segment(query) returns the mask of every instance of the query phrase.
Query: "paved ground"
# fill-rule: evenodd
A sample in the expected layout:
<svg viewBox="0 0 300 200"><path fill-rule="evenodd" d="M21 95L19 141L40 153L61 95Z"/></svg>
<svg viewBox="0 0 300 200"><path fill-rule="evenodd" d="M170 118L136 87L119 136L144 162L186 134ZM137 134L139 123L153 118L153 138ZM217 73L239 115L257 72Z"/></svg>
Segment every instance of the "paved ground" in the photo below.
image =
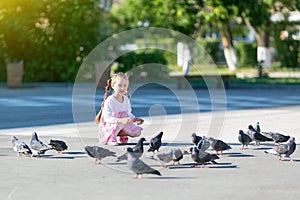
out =
<svg viewBox="0 0 300 200"><path fill-rule="evenodd" d="M2 184L0 186L0 199L76 199L163 199L167 198L174 199L272 199L298 199L300 194L300 176L299 172L300 154L299 149L292 155L296 162L280 161L274 156L265 154L264 150L272 147L273 143L265 143L258 147L251 146L248 150L241 150L237 140L238 129L246 130L248 124L254 124L259 120L263 131L276 131L294 136L299 144L300 116L300 103L293 105L280 105L269 108L233 109L226 112L207 112L166 115L146 117L144 127L143 136L148 140L160 131L164 131L162 151L175 146L185 149L190 147L191 140L190 136L192 132L204 135L217 137L229 143L233 149L224 153L220 158L217 165L207 164L204 169L192 168L193 162L189 155L185 155L181 165L168 169L164 169L156 162L147 158L148 152L141 159L161 172L163 176L145 175L139 180L131 178L134 174L128 170L126 163L116 163L114 158L103 159L104 165L95 165L92 160L85 153L83 149L85 145L97 145L97 128L93 122L17 128L0 130L0 175ZM42 158L17 157L11 147L10 136L15 135L25 142L29 142L30 136L33 131L37 132L40 139L46 143L51 139L61 139L66 141L70 148L63 156L51 150ZM119 154L123 153L124 146L108 147ZM289 100L296 98L297 93L284 91ZM271 95L266 89L266 99L272 99ZM137 139L130 139L131 144ZM241 97L246 93L241 92ZM278 97L274 102L279 102Z"/></svg>
<svg viewBox="0 0 300 200"><path fill-rule="evenodd" d="M171 87L160 87L153 88L141 87L135 90L131 89L133 113L138 116L146 117L155 115L197 113L209 112L218 109L223 109L232 110L268 108L273 108L287 106L300 105L300 87L290 88L279 88L249 89L245 88L239 89L229 89L223 95L222 91L212 91L213 95L207 90L203 89L193 90L176 90ZM85 93L81 95L72 95L73 87L35 87L10 90L0 86L0 110L2 114L0 116L0 129L39 126L72 123L74 122L73 118L72 101L76 101L76 106L82 108L84 114L80 114L80 122L87 122L92 120L91 115L85 115L84 111L88 110L88 106L95 104L94 112L98 111L103 98L103 89L96 92Z"/></svg>

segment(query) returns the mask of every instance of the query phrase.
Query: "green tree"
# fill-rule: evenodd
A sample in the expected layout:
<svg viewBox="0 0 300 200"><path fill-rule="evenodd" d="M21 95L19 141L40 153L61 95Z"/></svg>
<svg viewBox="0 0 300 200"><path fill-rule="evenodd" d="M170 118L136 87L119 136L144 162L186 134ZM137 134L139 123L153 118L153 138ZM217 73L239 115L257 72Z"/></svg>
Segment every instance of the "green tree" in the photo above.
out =
<svg viewBox="0 0 300 200"><path fill-rule="evenodd" d="M35 30L34 23L38 20L41 4L40 2L36 2L36 0L30 0L26 1L18 0L12 0L8 1L0 1L0 44L1 52L5 59L5 62L12 62L24 60L32 42L37 35Z"/></svg>
<svg viewBox="0 0 300 200"><path fill-rule="evenodd" d="M24 78L25 81L36 81L59 82L67 81L71 82L75 79L78 69L86 55L102 40L108 36L110 29L105 19L108 13L99 6L99 0L12 0L8 1L1 1L0 22L0 38L1 50L5 54L11 55L11 51L15 53L14 57L24 60L25 71ZM9 58L13 56L6 56Z"/></svg>
<svg viewBox="0 0 300 200"><path fill-rule="evenodd" d="M238 12L238 8L236 5L237 1L235 0L215 0L211 1L204 1L204 8L206 9L202 9L200 13L204 18L206 23L211 23L216 24L221 35L221 40L223 45L224 53L227 64L230 71L232 71L236 70L237 66L237 56L235 51L235 47L233 41L233 35L232 26L234 23L236 16Z"/></svg>
<svg viewBox="0 0 300 200"><path fill-rule="evenodd" d="M235 0L228 0L224 1L220 0L209 1L203 0L176 0L172 1L156 0L149 1L145 0L129 0L124 2L114 13L115 18L114 21L119 26L126 29L137 27L138 21L149 21L152 26L170 28L185 34L195 39L199 38L203 29L216 23L216 27L222 35L222 41L224 48L225 57L230 70L235 70L237 66L237 59L234 48L233 41L233 36L231 28L232 22L238 11ZM191 55L192 53L192 49L190 49ZM136 12L137 9L141 12Z"/></svg>
<svg viewBox="0 0 300 200"><path fill-rule="evenodd" d="M147 22L149 22L145 24L155 27L160 27L169 28L178 31L191 37L195 40L199 35L201 21L197 14L198 13L202 3L202 0L193 1L191 0L176 0L172 1L158 0L154 0L150 1L146 0L129 0L123 2L123 4L113 11L113 16L112 20L114 28L118 28L115 30L121 31L142 26ZM190 56L188 59L192 59L192 55L193 49L189 46ZM188 62L189 64L192 62Z"/></svg>
<svg viewBox="0 0 300 200"><path fill-rule="evenodd" d="M299 10L299 0L258 0L254 1L238 1L237 4L239 8L239 14L243 19L248 28L255 33L256 38L258 47L257 52L258 55L262 55L262 58L258 57L258 61L264 59L264 63L265 67L272 67L271 60L271 55L270 48L271 44L270 39L273 31L273 33L275 40L279 39L280 30L279 26L282 26L282 22L281 25L274 25L274 22L271 21L271 15L276 13L282 14L282 16L288 16L289 11Z"/></svg>

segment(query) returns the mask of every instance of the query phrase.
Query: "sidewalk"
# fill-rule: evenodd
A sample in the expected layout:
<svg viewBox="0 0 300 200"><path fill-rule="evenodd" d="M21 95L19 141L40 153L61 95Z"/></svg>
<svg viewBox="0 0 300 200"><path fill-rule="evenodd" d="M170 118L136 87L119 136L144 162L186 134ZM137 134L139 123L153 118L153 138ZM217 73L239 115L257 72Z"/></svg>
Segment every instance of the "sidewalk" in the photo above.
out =
<svg viewBox="0 0 300 200"><path fill-rule="evenodd" d="M160 131L164 131L162 151L175 146L185 149L190 147L191 140L190 135L194 132L200 135L217 137L231 144L232 150L225 152L220 157L218 165L207 164L204 169L191 168L192 161L189 155L185 155L181 165L170 169L164 169L158 163L147 158L150 154L146 152L141 159L160 171L163 176L146 175L140 180L132 179L133 173L129 171L125 163L116 163L114 158L103 158L104 165L100 166L94 164L92 159L87 156L83 149L85 145L97 145L97 128L94 122L25 128L0 130L0 176L2 181L0 192L0 199L30 199L34 200L43 199L79 200L84 199L176 199L253 199L291 200L298 199L300 194L300 187L298 183L300 179L299 169L300 155L298 148L292 156L297 162L278 161L277 157L263 153L264 149L271 148L272 144L265 143L259 147L250 146L249 150L241 151L237 138L239 128L245 130L249 124L254 124L259 121L263 131L278 131L295 137L298 144L300 137L300 106L292 106L273 109L258 109L227 111L222 121L222 113L207 113L163 116L158 116L145 119L143 136L148 140ZM15 135L28 144L32 131L37 132L42 141L47 142L51 139L64 139L70 148L65 154L60 155L52 151L47 152L45 157L37 158L17 157L11 147L10 136ZM108 147L119 155L123 153L124 146ZM137 139L130 139L130 142L136 142Z"/></svg>

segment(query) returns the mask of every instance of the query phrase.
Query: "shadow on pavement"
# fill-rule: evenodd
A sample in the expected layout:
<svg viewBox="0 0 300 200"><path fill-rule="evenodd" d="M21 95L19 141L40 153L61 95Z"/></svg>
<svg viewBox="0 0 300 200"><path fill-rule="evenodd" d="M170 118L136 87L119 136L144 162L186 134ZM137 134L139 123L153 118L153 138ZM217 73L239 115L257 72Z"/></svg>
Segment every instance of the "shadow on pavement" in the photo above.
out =
<svg viewBox="0 0 300 200"><path fill-rule="evenodd" d="M145 179L163 179L170 180L175 179L173 180L182 179L196 179L196 177L181 177L177 176L179 177L175 176L168 176L170 177L166 176L161 176L159 177L142 177Z"/></svg>

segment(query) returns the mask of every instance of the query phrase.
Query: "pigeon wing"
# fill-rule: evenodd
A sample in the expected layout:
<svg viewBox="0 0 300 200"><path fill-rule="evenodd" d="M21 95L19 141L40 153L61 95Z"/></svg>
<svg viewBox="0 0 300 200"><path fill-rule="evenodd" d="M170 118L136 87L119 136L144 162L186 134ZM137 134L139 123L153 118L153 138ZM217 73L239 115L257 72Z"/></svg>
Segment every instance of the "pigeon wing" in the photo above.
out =
<svg viewBox="0 0 300 200"><path fill-rule="evenodd" d="M205 151L210 147L210 143L204 136L199 142L197 146L198 149L204 151Z"/></svg>
<svg viewBox="0 0 300 200"><path fill-rule="evenodd" d="M290 147L286 144L280 144L282 145L278 145L274 147L274 150L279 154L286 154L288 152L289 148Z"/></svg>
<svg viewBox="0 0 300 200"><path fill-rule="evenodd" d="M127 152L118 157L117 158L116 162L121 162L119 161L127 160Z"/></svg>
<svg viewBox="0 0 300 200"><path fill-rule="evenodd" d="M181 160L182 158L183 160L183 153L181 149L177 148L175 149L173 149L173 156L172 160L175 162L177 162Z"/></svg>
<svg viewBox="0 0 300 200"><path fill-rule="evenodd" d="M153 156L158 158L155 158L165 163L168 163L172 161L173 157L173 151L171 148L171 150L164 152L157 153L157 154Z"/></svg>
<svg viewBox="0 0 300 200"><path fill-rule="evenodd" d="M49 144L54 150L59 151L63 151L68 149L68 147L64 141L60 140L50 140L50 143Z"/></svg>

